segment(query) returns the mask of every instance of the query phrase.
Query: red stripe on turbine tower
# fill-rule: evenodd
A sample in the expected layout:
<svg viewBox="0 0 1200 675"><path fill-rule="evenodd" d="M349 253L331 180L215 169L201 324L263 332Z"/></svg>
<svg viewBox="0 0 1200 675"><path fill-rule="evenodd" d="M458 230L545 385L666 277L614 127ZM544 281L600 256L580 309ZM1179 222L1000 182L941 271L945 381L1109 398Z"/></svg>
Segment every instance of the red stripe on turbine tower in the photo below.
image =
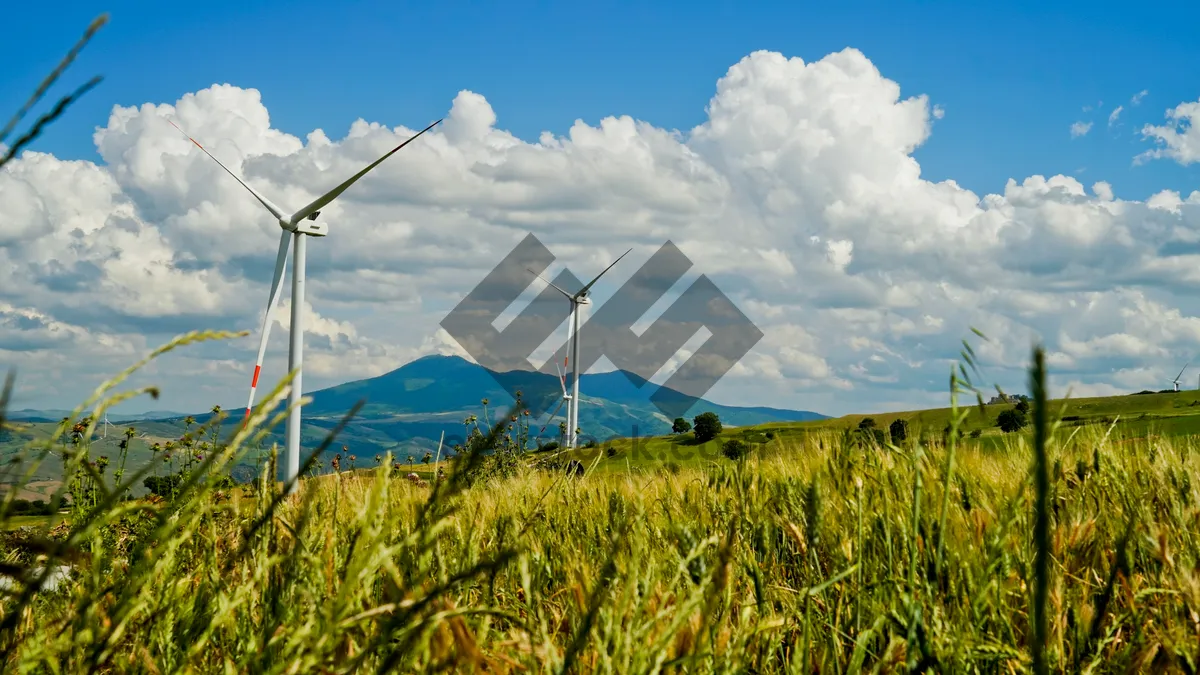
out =
<svg viewBox="0 0 1200 675"><path fill-rule="evenodd" d="M261 365L256 365L255 368L252 380L252 388L256 388L261 369Z"/></svg>

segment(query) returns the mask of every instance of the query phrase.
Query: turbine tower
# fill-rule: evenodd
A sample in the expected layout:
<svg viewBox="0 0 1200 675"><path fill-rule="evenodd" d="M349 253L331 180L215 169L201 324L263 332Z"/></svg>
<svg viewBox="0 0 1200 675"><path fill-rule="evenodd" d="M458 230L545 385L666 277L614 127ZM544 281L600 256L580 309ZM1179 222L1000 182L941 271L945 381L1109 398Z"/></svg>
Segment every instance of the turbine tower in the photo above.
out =
<svg viewBox="0 0 1200 675"><path fill-rule="evenodd" d="M579 367L579 332L581 307L590 303L590 290L596 282L633 249L629 249L575 294L568 293L532 270L529 271L566 297L570 303L568 350L567 361L571 364L572 382L572 391L568 400L567 425L567 448L577 448L579 402L580 398L579 391L580 376Z"/></svg>
<svg viewBox="0 0 1200 675"><path fill-rule="evenodd" d="M256 363L254 368L245 418L248 419L254 403L255 392L264 356L274 310L280 295L280 289L290 245L294 239L293 269L290 325L289 372L295 371L289 394L290 409L287 430L286 482L296 479L299 475L301 416L299 404L302 392L303 315L307 236L322 237L327 234L327 225L315 222L321 210L364 175L416 138L440 123L439 119L388 152L353 176L293 214L289 215L256 191L171 120L171 124L252 194L275 219L282 229L269 299L264 317ZM293 492L298 488L297 482L290 487Z"/></svg>
<svg viewBox="0 0 1200 675"><path fill-rule="evenodd" d="M1186 369L1190 362L1187 362L1183 368L1172 382L1174 386L1174 391L1177 392L1179 391L1180 383L1180 378Z"/></svg>

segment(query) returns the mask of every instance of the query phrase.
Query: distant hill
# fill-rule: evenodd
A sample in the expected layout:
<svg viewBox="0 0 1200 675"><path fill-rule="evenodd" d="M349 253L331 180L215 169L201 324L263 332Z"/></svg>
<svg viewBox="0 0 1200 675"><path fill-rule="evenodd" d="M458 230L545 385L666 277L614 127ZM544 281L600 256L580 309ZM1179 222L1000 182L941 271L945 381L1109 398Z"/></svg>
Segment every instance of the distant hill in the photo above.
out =
<svg viewBox="0 0 1200 675"><path fill-rule="evenodd" d="M74 411L62 409L22 409L5 413L9 419L25 422L58 422L63 418L68 416ZM150 411L143 413L119 413L109 411L108 416L110 424L123 424L138 421L146 421L182 417L186 414L172 411Z"/></svg>
<svg viewBox="0 0 1200 675"><path fill-rule="evenodd" d="M444 424L447 416L460 426L463 416L481 413L481 399L488 399L490 409L501 415L516 402L501 383L520 391L535 416L552 413L562 397L558 377L530 371L495 373L457 356L430 355L416 360L398 369L374 378L351 382L311 393L313 401L305 412L314 416L341 415L360 399L367 399L359 415L365 420L388 420L401 424L418 422ZM622 371L582 375L580 385L583 404L580 409L580 425L587 435L603 440L613 436L668 434L672 422L651 402L651 395L663 388L653 384L638 387L645 380ZM684 416L689 418L707 411L716 412L726 425L741 426L776 421L805 421L827 419L825 415L813 412L757 407L726 406L700 398Z"/></svg>
<svg viewBox="0 0 1200 675"><path fill-rule="evenodd" d="M564 420L565 406L550 419L562 397L558 377L530 371L495 373L458 356L425 356L377 377L355 381L308 393L313 400L304 410L303 443L308 449L317 445L358 400L366 399L365 405L338 438L333 451L345 446L363 462L388 450L404 460L410 453L419 459L426 450L435 450L442 432L449 446L465 437L464 419L476 414L484 425L482 399L488 399L488 410L494 421L508 412L515 401L500 383L515 383L530 406L533 436L541 432L543 442L558 440L558 424ZM656 385L636 386L642 379L617 371L585 375L581 379L580 425L585 436L603 442L615 437L663 435L670 432L671 422L651 401L651 396L661 388ZM744 426L774 422L792 422L828 419L820 413L762 407L725 406L700 398L684 416L689 419L703 412L716 412L726 426ZM176 438L182 434L184 413L167 412L127 416L108 415L111 423L130 426L157 439ZM12 414L22 422L57 422L70 411L22 411ZM285 444L285 430L282 425L267 440ZM213 416L209 411L191 414L199 424L205 423ZM241 417L241 405L227 409L234 420Z"/></svg>
<svg viewBox="0 0 1200 675"><path fill-rule="evenodd" d="M379 377L350 382L310 393L312 401L305 409L305 444L316 443L360 398L366 401L355 420L351 422L338 446L357 447L358 456L390 449L399 456L435 448L443 431L449 445L465 436L464 420L473 414L482 417L484 399L494 422L516 403L501 382L521 392L536 422L531 433L541 435L544 442L558 439L558 424L564 420L565 406L550 420L561 399L560 384L556 376L529 371L495 373L458 356L427 355ZM601 442L616 437L659 435L669 433L672 422L650 401L658 386L638 387L639 378L616 371L581 376L580 426L586 436ZM700 398L685 416L689 418L707 411L716 412L727 426L742 426L773 422L821 420L828 417L815 412L721 405ZM276 440L283 442L282 429Z"/></svg>

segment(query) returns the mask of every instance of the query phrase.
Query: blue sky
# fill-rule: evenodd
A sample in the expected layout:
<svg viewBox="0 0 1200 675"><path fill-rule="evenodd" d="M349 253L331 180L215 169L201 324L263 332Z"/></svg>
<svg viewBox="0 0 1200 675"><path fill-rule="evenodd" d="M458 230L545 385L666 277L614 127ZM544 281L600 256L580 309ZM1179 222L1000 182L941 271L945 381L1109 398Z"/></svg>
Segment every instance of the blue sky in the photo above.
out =
<svg viewBox="0 0 1200 675"><path fill-rule="evenodd" d="M0 109L15 110L96 15L107 10L111 20L37 112L96 72L107 77L33 146L50 154L13 162L0 184L1 338L26 346L14 356L23 372L52 383L36 406L70 405L139 349L212 322L256 331L276 234L253 202L152 112L127 107L171 103L198 91L184 124L226 158L300 197L362 166L364 147L393 147L397 127L417 128L446 115L436 150L416 144L342 200L338 226L372 237L331 237L310 255L311 301L324 324L305 352L308 389L384 372L441 345L433 327L479 277L515 223L539 232L572 270L598 269L628 244L647 257L664 235L678 238L698 267L728 283L768 333L752 364L722 381L720 401L782 405L831 413L912 408L945 402L943 356L953 357L971 325L1003 337L986 356L1007 388L1022 387L1029 335L1045 336L1063 385L1098 395L1157 386L1200 350L1200 255L1200 201L1171 205L1200 187L1195 136L1183 152L1135 166L1134 157L1154 147L1140 132L1179 104L1200 99L1200 42L1186 29L1200 21L1200 6L1115 7L1102 3L1017 4L991 10L980 3L864 4L732 3L329 3L301 2L113 3L24 3L3 15L12 29L0 47ZM197 409L241 398L252 349L234 347L170 367L190 387L158 407ZM932 186L912 175L908 148L926 126L926 110L886 100L891 81L904 98L926 94L934 111L933 134L915 153L926 181L952 180L979 195L1005 192L1006 181L1061 174L1077 177L1089 194L1070 194L1033 179L1001 199L980 201L949 186ZM657 129L689 130L705 121L718 81L733 69L711 126L686 148ZM578 119L589 126L564 145L513 144L507 130L533 144L544 131L564 137ZM118 105L129 122L104 131L106 168L92 138ZM264 372L283 369L284 334L274 332ZM388 125L342 142L356 119ZM298 147L312 130L321 128L335 144ZM638 129L600 121L621 114L650 123ZM87 376L61 377L62 361L87 364ZM731 247L727 222L741 222L746 233ZM823 64L800 70L773 53ZM1090 187L1108 181L1120 204Z"/></svg>
<svg viewBox="0 0 1200 675"><path fill-rule="evenodd" d="M300 136L317 126L338 138L357 117L393 124L444 115L455 93L464 88L484 94L499 114L498 125L532 141L543 129L562 134L578 117L593 125L604 115L624 114L685 130L700 122L718 76L751 50L771 49L812 61L849 45L860 49L907 95L925 93L947 112L917 156L930 180L950 177L978 193L1002 191L1006 179L1060 173L1076 175L1086 186L1099 179L1110 181L1118 197L1142 199L1165 187L1188 192L1196 186L1200 169L1162 161L1134 168L1130 159L1148 146L1137 132L1144 123L1162 123L1165 110L1200 94L1191 71L1200 60L1200 40L1184 27L1200 22L1200 4L1163 2L1150 13L1145 6L1099 2L1009 3L1001 10L961 3L753 3L753 8L733 2L650 3L479 3L468 5L373 2L211 2L200 3L85 2L25 3L6 11L6 23L23 26L0 45L6 75L0 83L0 108L14 110L96 14L108 10L112 20L72 69L66 82L77 84L98 71L107 79L37 144L60 157L96 159L90 129L105 122L111 106L171 101L216 82L260 89L276 127ZM1089 135L1072 139L1068 128L1076 121L1095 122ZM1115 134L1105 124L1115 105L1126 107ZM1149 90L1139 107L1130 106L1131 95Z"/></svg>

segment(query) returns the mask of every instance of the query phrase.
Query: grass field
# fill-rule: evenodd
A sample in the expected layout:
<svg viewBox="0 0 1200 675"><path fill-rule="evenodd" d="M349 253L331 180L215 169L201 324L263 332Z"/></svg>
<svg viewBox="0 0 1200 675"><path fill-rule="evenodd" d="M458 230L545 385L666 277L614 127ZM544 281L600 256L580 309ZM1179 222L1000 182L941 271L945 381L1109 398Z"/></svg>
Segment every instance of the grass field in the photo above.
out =
<svg viewBox="0 0 1200 675"><path fill-rule="evenodd" d="M569 659L577 672L647 672L673 665L695 672L821 672L902 671L922 665L944 672L1022 671L1030 666L1030 591L1034 585L1034 492L1028 482L1031 449L1023 438L1000 450L960 447L956 478L946 480L946 451L841 447L830 433L801 440L789 440L744 462L565 479L560 474L538 473L467 489L420 518L431 491L380 475L357 474L307 481L301 500L283 502L260 537L245 532L265 503L217 504L196 498L161 539L137 554L119 536L137 528L105 515L118 537L89 551L75 589L35 600L9 645L13 668L54 660L70 670L168 670L268 672L293 663L299 671L348 672L354 664L372 672L393 660L405 668L558 672ZM1200 516L1190 478L1198 457L1189 444L1169 441L1120 446L1103 442L1091 436L1053 450L1047 645L1053 670L1092 665L1100 673L1152 665L1189 670L1196 656L1194 609L1200 605L1195 525ZM1127 522L1136 522L1136 535L1122 542Z"/></svg>
<svg viewBox="0 0 1200 675"><path fill-rule="evenodd" d="M37 532L11 530L20 521L0 511L2 572L21 581L0 599L0 656L6 672L543 672L547 673L1052 672L1197 672L1200 625L1200 494L1193 480L1200 457L1190 429L1195 392L1046 403L1036 391L1030 428L1004 435L993 428L1001 406L906 413L911 436L895 445L852 433L858 418L730 430L703 447L677 437L629 439L559 457L581 459L590 472L582 477L534 466L548 454L519 455L507 475L483 470L505 466L502 455L471 454L441 464L447 477L433 481L433 465L412 467L431 483L417 486L383 467L305 479L291 497L265 479L252 490L218 488L214 479L243 455L286 392L278 387L244 433L208 457L173 499L127 499L101 485L65 519L25 519ZM73 567L72 578L52 592L39 588L39 572L64 561ZM720 443L735 436L754 443L748 458L734 461L719 455ZM90 452L86 441L68 455L73 467L82 467ZM897 415L876 415L884 429Z"/></svg>

